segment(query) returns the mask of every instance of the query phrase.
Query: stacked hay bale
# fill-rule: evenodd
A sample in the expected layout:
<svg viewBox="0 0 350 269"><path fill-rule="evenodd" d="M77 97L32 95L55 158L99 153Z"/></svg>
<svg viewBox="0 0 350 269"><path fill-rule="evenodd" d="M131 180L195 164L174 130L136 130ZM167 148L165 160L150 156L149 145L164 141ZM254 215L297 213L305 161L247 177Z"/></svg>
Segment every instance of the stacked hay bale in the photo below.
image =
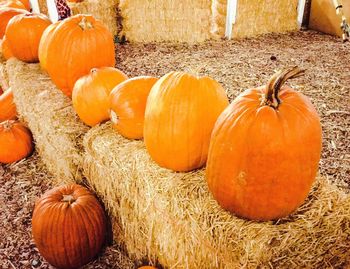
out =
<svg viewBox="0 0 350 269"><path fill-rule="evenodd" d="M1 52L0 53L0 87L3 89L7 89L9 84L7 71L6 68L6 61ZM1 50L1 45L0 47L0 52Z"/></svg>
<svg viewBox="0 0 350 269"><path fill-rule="evenodd" d="M105 1L93 0L86 0L82 2L68 2L69 5L72 11L73 15L80 14L91 14L97 19L101 20L114 35L117 35L119 33L117 20L118 22L117 13L118 8L119 0L109 0Z"/></svg>
<svg viewBox="0 0 350 269"><path fill-rule="evenodd" d="M198 0L194 1L190 0L177 1L167 0L153 0L149 1L135 0L121 0L120 5L121 15L123 19L123 33L127 40L139 42L167 41L174 42L186 42L190 43L203 41L210 38L211 22L211 0Z"/></svg>
<svg viewBox="0 0 350 269"><path fill-rule="evenodd" d="M38 0L39 7L40 9L40 13L47 15L48 15L48 11L47 0Z"/></svg>
<svg viewBox="0 0 350 269"><path fill-rule="evenodd" d="M26 64L13 58L8 60L6 65L9 76L9 82L14 94L14 99L19 113L29 125L35 139L36 147L49 171L56 175L57 184L61 183L78 182L82 180L81 166L82 160L82 137L88 129L86 126L81 123L75 113L71 104L71 100L67 97L51 82L50 78L41 71L39 64Z"/></svg>
<svg viewBox="0 0 350 269"><path fill-rule="evenodd" d="M227 6L227 0L215 0L217 1L212 1L212 31L211 31L214 37L224 37L225 33L226 22Z"/></svg>
<svg viewBox="0 0 350 269"><path fill-rule="evenodd" d="M146 257L170 268L255 268L261 266L281 268L293 266L300 268L320 268L326 264L335 267L344 265L350 254L350 196L342 192L322 178L318 179L306 203L294 214L277 222L252 222L237 218L221 209L209 193L204 176L204 170L187 173L176 173L159 167L151 159L142 141L129 141L116 134L109 123L92 129L85 135L84 144L86 150L84 162L84 171L90 184L101 197L112 214L118 222L115 226L122 229L122 235L118 229L115 234L115 238L124 241L130 254L139 259Z"/></svg>

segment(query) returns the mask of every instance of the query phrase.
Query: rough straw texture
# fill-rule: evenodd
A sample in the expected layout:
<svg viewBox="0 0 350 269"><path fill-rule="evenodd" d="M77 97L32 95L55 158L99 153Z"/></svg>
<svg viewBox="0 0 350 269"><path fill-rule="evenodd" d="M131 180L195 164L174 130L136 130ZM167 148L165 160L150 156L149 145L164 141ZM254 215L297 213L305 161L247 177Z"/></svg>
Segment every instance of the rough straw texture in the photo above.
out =
<svg viewBox="0 0 350 269"><path fill-rule="evenodd" d="M6 89L7 89L9 84L7 71L6 68L6 61L3 57L2 53L0 52L0 87L5 90ZM0 46L0 50L1 52L1 44ZM1 43L1 39L0 41Z"/></svg>
<svg viewBox="0 0 350 269"><path fill-rule="evenodd" d="M102 0L104 1L96 0L84 0L83 2L75 3L71 2L67 2L70 7L72 11L73 15L80 14L91 14L97 19L103 22L106 27L115 35L119 34L118 33L117 20L117 12L118 4L119 0Z"/></svg>
<svg viewBox="0 0 350 269"><path fill-rule="evenodd" d="M277 0L257 0L253 1L249 0L238 0L237 16L237 20L233 27L233 38L252 37L265 33L276 32L283 32L297 30L298 27L297 22L297 10L298 0L283 1Z"/></svg>
<svg viewBox="0 0 350 269"><path fill-rule="evenodd" d="M120 3L121 16L123 17L123 32L127 40L141 42L160 41L187 42L191 43L196 42L200 42L210 38L211 22L211 0L184 0L180 1L166 0L153 0L149 1L139 0L121 0Z"/></svg>
<svg viewBox="0 0 350 269"><path fill-rule="evenodd" d="M80 181L82 177L80 168L82 159L81 153L82 149L81 145L82 135L89 129L79 121L74 111L69 98L56 88L47 75L42 73L38 64L26 64L13 58L7 62L7 69L10 79L10 85L13 91L16 105L19 113L28 124L34 136L37 148L47 167L56 177L56 183Z"/></svg>
<svg viewBox="0 0 350 269"><path fill-rule="evenodd" d="M225 33L226 25L227 3L227 0L216 0L212 1L212 27L211 32L214 37L224 37Z"/></svg>
<svg viewBox="0 0 350 269"><path fill-rule="evenodd" d="M129 253L139 258L146 256L154 261L157 260L166 267L188 268L233 268L244 267L251 268L261 265L305 267L319 268L327 264L337 267L345 264L350 254L350 196L340 191L323 178L318 179L306 203L294 214L275 223L261 223L246 221L235 217L220 208L208 191L203 170L190 173L176 173L161 168L150 159L142 141L129 141L116 134L109 124L90 130L85 138L86 155L84 168L89 182L106 203L112 214L119 217L125 240Z"/></svg>

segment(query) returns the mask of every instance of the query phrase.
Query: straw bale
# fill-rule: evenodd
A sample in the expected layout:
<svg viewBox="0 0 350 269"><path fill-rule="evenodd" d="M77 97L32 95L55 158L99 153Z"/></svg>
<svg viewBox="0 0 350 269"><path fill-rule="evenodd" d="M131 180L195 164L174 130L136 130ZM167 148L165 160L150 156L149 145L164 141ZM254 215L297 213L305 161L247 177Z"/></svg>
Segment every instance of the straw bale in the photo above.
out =
<svg viewBox="0 0 350 269"><path fill-rule="evenodd" d="M101 20L104 24L114 35L118 34L117 12L119 0L106 0L102 1L98 0L85 0L82 2L77 3L71 2L67 2L72 11L73 15L80 14L89 14L93 15L96 19Z"/></svg>
<svg viewBox="0 0 350 269"><path fill-rule="evenodd" d="M36 147L49 171L55 175L56 183L81 181L82 177L81 168L82 157L81 153L82 151L81 138L88 128L79 121L74 111L69 98L56 88L47 75L41 72L39 64L26 64L13 58L8 60L6 65L9 76L10 84L14 94L14 99L19 113L28 124L33 134L36 143Z"/></svg>
<svg viewBox="0 0 350 269"><path fill-rule="evenodd" d="M0 46L0 87L3 89L7 89L9 84L7 71L6 68L6 60L3 56L1 52L1 44ZM1 39L0 42L1 43Z"/></svg>
<svg viewBox="0 0 350 269"><path fill-rule="evenodd" d="M239 0L238 2L236 22L233 26L233 38L251 37L262 34L273 32L284 32L296 30L298 29L297 20L297 12L298 0L285 1L275 0L257 0L253 1L249 0Z"/></svg>
<svg viewBox="0 0 350 269"><path fill-rule="evenodd" d="M86 151L84 159L84 171L90 184L102 198L110 212L118 221L117 227L122 227L123 235L116 236L117 241L123 239L130 254L137 259L146 257L154 262L158 261L166 267L175 268L255 268L259 266L273 268L341 268L350 256L350 195L343 192L323 178L318 178L306 202L290 217L274 222L253 222L240 219L221 209L208 192L203 169L189 173L175 173L157 166L150 158L142 141L129 141L114 132L109 122L105 124L91 129L84 138L84 144Z"/></svg>
<svg viewBox="0 0 350 269"><path fill-rule="evenodd" d="M40 13L47 15L48 15L48 11L47 0L38 0L39 7L40 9Z"/></svg>
<svg viewBox="0 0 350 269"><path fill-rule="evenodd" d="M123 33L127 40L139 42L165 41L178 42L186 42L191 43L203 41L211 37L210 31L211 27L211 0L198 0L194 1L188 0L179 1L165 0L153 0L149 1L137 0L121 0L120 5L121 15L123 19Z"/></svg>
<svg viewBox="0 0 350 269"><path fill-rule="evenodd" d="M226 21L227 7L227 1L225 0L216 0L212 1L212 28L211 33L212 33L214 37L223 37L225 34Z"/></svg>

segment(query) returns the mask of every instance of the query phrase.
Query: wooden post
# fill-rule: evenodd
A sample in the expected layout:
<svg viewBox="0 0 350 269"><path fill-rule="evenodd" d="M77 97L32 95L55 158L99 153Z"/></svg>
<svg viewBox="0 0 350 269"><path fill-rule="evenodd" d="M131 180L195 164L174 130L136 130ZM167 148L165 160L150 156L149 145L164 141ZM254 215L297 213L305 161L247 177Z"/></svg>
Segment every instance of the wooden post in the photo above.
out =
<svg viewBox="0 0 350 269"><path fill-rule="evenodd" d="M233 25L236 21L237 8L237 4L238 0L228 0L227 5L226 25L225 36L226 38L231 39L232 37L232 27Z"/></svg>

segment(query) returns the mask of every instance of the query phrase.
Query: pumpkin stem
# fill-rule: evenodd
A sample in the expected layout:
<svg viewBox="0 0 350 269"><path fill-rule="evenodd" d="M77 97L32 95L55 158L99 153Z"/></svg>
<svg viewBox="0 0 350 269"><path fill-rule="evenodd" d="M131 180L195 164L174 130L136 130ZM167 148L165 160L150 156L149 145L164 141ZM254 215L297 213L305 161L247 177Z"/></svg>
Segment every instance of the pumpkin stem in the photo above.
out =
<svg viewBox="0 0 350 269"><path fill-rule="evenodd" d="M74 201L75 203L75 200L73 196L74 195L63 195L63 197L61 201L64 202L68 202L69 204L69 205L73 203Z"/></svg>
<svg viewBox="0 0 350 269"><path fill-rule="evenodd" d="M93 26L91 22L87 21L86 17L84 15L81 21L80 21L78 25L80 26L82 30L91 29L93 28Z"/></svg>
<svg viewBox="0 0 350 269"><path fill-rule="evenodd" d="M3 127L5 131L10 131L14 122L13 120L7 120L5 121L1 124Z"/></svg>
<svg viewBox="0 0 350 269"><path fill-rule="evenodd" d="M284 69L275 73L270 79L267 85L267 90L263 103L263 105L267 105L277 109L280 104L281 104L281 100L279 98L279 92L281 88L288 79L290 79L298 77L304 74L305 70L300 69L299 67L295 66L296 67L288 68Z"/></svg>

